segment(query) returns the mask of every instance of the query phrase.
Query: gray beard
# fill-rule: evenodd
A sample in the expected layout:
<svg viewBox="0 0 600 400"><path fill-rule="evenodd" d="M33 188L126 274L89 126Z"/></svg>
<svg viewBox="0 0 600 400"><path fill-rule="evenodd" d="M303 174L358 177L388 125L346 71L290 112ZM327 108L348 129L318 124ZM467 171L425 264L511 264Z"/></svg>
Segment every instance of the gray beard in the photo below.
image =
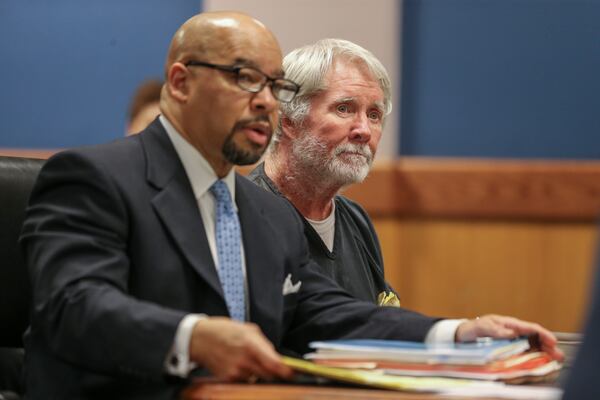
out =
<svg viewBox="0 0 600 400"><path fill-rule="evenodd" d="M301 174L315 182L317 186L337 187L338 189L351 184L362 182L368 174L373 160L373 155L367 144L362 145L347 143L338 146L330 153L325 143L306 131L302 136L293 141L292 147L293 171L297 171L296 177ZM341 155L349 151L365 155Z"/></svg>

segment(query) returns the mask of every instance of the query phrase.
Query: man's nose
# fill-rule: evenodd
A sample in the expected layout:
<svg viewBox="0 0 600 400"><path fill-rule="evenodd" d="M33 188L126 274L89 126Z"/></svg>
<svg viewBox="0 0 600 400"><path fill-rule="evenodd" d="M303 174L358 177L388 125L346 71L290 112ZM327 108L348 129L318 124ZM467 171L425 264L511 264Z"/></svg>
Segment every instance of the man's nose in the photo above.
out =
<svg viewBox="0 0 600 400"><path fill-rule="evenodd" d="M256 111L271 112L279 108L279 101L275 98L271 89L271 86L267 84L258 92L253 95L251 101L251 110Z"/></svg>
<svg viewBox="0 0 600 400"><path fill-rule="evenodd" d="M352 125L350 133L350 140L362 143L366 143L370 141L371 137L371 128L370 123L366 115L357 115Z"/></svg>

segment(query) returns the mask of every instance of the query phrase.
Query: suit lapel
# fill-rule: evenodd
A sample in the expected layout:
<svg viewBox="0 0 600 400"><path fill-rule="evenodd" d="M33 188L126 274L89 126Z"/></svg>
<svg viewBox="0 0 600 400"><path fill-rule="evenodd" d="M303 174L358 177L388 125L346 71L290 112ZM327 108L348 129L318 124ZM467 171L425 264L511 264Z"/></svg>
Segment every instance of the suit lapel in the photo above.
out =
<svg viewBox="0 0 600 400"><path fill-rule="evenodd" d="M276 329L281 326L281 320L283 303L281 279L276 275L282 265L274 265L268 251L272 242L273 232L261 206L257 204L250 191L245 185L255 185L236 175L236 199L242 232L246 264L246 271L250 304L250 319L261 327L267 337L276 342L279 335Z"/></svg>
<svg viewBox="0 0 600 400"><path fill-rule="evenodd" d="M224 300L224 296L208 244L204 227L195 197L184 169L173 146L160 122L156 119L143 135L142 140L147 159L147 181L159 191L152 200L153 206L159 217L177 245L188 261L197 272Z"/></svg>

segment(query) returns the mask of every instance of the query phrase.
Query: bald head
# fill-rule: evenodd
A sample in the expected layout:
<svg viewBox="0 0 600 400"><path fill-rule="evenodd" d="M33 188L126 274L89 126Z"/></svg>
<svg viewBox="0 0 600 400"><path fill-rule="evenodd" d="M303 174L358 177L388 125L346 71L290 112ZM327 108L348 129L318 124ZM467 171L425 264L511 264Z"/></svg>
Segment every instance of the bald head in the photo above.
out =
<svg viewBox="0 0 600 400"><path fill-rule="evenodd" d="M165 66L166 72L174 62L184 62L192 58L209 59L221 53L227 53L233 47L239 44L245 38L254 36L274 43L278 46L276 39L270 30L259 21L243 13L231 11L216 11L199 14L187 20L176 32L171 42Z"/></svg>
<svg viewBox="0 0 600 400"><path fill-rule="evenodd" d="M167 118L182 137L198 150L208 161L219 176L224 176L233 164L246 164L255 162L263 153L271 137L272 127L277 125L279 104L267 79L258 91L248 89L246 81L265 77L273 79L283 77L281 49L273 34L260 22L245 14L234 12L207 12L192 17L179 28L172 39L166 62L165 84L161 93L160 107L163 116ZM246 71L240 75L240 69Z"/></svg>

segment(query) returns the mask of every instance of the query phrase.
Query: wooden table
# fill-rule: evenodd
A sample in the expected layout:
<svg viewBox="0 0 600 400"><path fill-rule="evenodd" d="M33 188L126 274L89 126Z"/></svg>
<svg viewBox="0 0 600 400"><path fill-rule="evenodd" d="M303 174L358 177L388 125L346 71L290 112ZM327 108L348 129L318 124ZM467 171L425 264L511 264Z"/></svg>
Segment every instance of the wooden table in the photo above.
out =
<svg viewBox="0 0 600 400"><path fill-rule="evenodd" d="M404 392L382 390L342 387L333 387L298 385L270 384L236 384L214 383L199 383L192 386L183 392L182 400L305 400L326 400L330 399L337 400L347 399L374 400L443 400L447 399L460 400L460 398L443 396L431 394L420 394Z"/></svg>

